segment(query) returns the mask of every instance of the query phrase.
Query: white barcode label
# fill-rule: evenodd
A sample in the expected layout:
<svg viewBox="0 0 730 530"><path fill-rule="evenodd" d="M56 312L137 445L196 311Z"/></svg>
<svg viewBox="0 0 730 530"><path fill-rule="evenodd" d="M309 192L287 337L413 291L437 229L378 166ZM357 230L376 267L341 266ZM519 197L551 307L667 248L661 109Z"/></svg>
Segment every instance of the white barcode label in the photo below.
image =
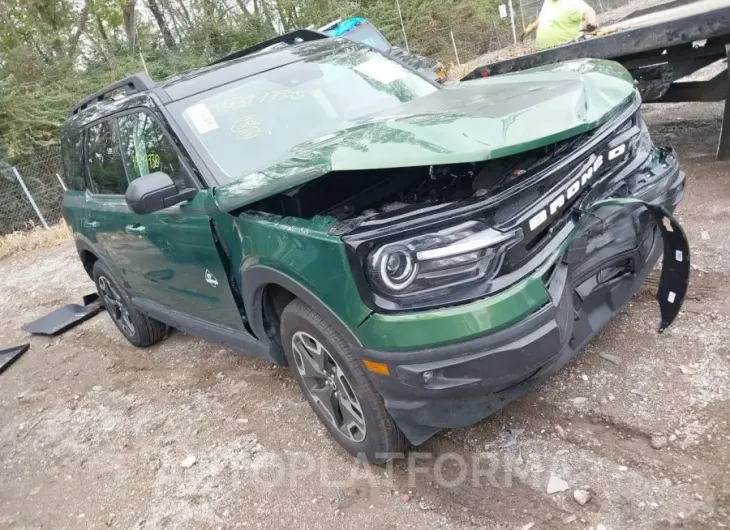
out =
<svg viewBox="0 0 730 530"><path fill-rule="evenodd" d="M188 119L195 128L198 134L202 135L217 129L218 125L213 115L204 103L201 103L188 107L185 112Z"/></svg>

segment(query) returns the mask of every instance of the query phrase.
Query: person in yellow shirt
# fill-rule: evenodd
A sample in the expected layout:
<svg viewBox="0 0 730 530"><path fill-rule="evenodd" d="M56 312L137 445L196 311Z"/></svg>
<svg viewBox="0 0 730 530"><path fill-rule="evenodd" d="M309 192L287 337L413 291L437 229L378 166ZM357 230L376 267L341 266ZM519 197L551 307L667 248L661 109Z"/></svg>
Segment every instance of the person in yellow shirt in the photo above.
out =
<svg viewBox="0 0 730 530"><path fill-rule="evenodd" d="M568 43L578 39L583 31L594 31L597 27L597 20L595 11L583 0L545 0L540 12L538 19L527 27L520 37L521 41L529 34L537 30L536 43L538 49L545 49Z"/></svg>

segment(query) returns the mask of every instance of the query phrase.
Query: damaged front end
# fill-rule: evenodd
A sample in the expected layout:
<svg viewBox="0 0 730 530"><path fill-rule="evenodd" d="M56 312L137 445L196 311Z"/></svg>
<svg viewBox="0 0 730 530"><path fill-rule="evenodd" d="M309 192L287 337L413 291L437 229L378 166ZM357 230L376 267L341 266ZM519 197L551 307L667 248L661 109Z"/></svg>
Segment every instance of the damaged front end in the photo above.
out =
<svg viewBox="0 0 730 530"><path fill-rule="evenodd" d="M338 221L329 231L344 237L363 301L376 313L431 309L463 303L504 291L548 264L553 267L560 259L570 262L584 296L598 286L619 277L634 274L649 260L659 238L664 238L665 254L674 256L660 287L662 298L662 330L672 321L682 302L689 272L689 248L680 228L669 235L663 221L683 196L684 179L672 150L654 147L638 110L633 107L599 129L534 151L476 165L428 168L428 175L409 187L390 194L386 184L374 188L387 199L358 208L359 196L336 206ZM676 261L682 271L674 271ZM592 283L584 283L592 275Z"/></svg>
<svg viewBox="0 0 730 530"><path fill-rule="evenodd" d="M595 68L612 69L611 64L567 64L543 78L541 72L500 77L490 84L474 85L449 98L414 100L401 119L369 120L332 136L296 146L300 155L228 185L215 194L219 209L237 215L242 248L242 280L245 292L255 282L250 273L256 267L275 268L313 294L319 311L327 313L360 358L388 366L388 374L369 373L391 416L412 443L419 444L442 428L467 426L483 419L563 367L630 301L664 252L664 265L658 294L661 315L660 332L672 323L682 306L689 278L689 249L685 235L671 213L684 195L684 175L671 148L655 147L640 113L638 94L621 75L596 74ZM265 333L253 293L250 297L252 327L258 336ZM447 113L442 106L452 99L458 100ZM423 113L436 105L440 112Z"/></svg>
<svg viewBox="0 0 730 530"><path fill-rule="evenodd" d="M391 376L370 375L392 418L413 444L420 444L440 429L466 426L485 418L561 368L623 308L642 285L663 252L664 261L658 296L662 331L676 318L685 296L689 275L689 249L686 237L671 213L684 195L684 177L673 150L654 146L636 104L624 109L598 128L535 150L479 163L403 168L327 176L252 204L241 217L274 224L288 235L277 239L277 252L297 254L292 267L311 267L298 278L326 274L328 288L321 299L352 325L359 344L352 347L364 359L388 365ZM314 238L327 246L328 261L307 259ZM319 227L301 239L302 224Z"/></svg>
<svg viewBox="0 0 730 530"><path fill-rule="evenodd" d="M543 269L547 278L560 261L569 263L576 293L583 297L615 279L636 274L647 262L656 260L664 238L665 254L683 258L666 264L662 284L662 329L669 325L681 306L688 278L688 246L680 228L669 235L663 223L683 195L684 179L672 150L654 146L635 102L598 128L543 147L497 159L471 163L333 172L296 188L262 199L246 209L283 218L328 220L330 235L342 237L360 297L371 311L386 314L454 306L501 293Z"/></svg>
<svg viewBox="0 0 730 530"><path fill-rule="evenodd" d="M394 420L412 443L420 444L440 429L467 426L487 417L564 367L628 302L644 282L663 252L663 269L657 296L661 313L660 332L670 325L680 310L687 288L690 268L688 240L671 212L684 196L684 176L671 149L654 147L636 108L575 143L560 158L552 157L498 194L445 205L371 216L354 226L343 223L332 228L343 232L360 293L375 313L358 330L371 346L358 349L363 358L388 365L395 377L372 377ZM409 281L408 266L415 277L407 288L392 285L393 281ZM386 253L409 253L410 259L385 257ZM433 277L448 284L442 288L429 280ZM396 215L398 222L383 222L385 217ZM444 270L435 271L434 261L442 264ZM485 327L491 330L486 334L474 332ZM457 335L470 337L455 341Z"/></svg>

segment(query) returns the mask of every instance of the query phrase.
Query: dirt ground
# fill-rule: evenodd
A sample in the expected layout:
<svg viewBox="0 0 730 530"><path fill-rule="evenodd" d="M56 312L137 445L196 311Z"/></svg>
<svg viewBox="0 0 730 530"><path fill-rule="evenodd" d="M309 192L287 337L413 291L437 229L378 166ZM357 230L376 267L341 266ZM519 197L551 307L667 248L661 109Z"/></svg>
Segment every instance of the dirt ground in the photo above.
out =
<svg viewBox="0 0 730 530"><path fill-rule="evenodd" d="M92 290L71 245L0 260L0 348L30 341L32 349L0 377L0 528L395 528L604 529L723 528L730 526L730 303L730 243L730 165L713 159L722 109L717 105L644 106L655 142L669 141L678 150L687 178L687 192L678 214L691 240L693 268L690 291L682 313L669 331L659 336L655 285L646 285L627 307L588 348L556 377L486 421L471 427L441 433L392 467L369 467L350 458L330 438L300 394L288 371L177 332L155 347L138 351L126 343L105 313L55 339L28 337L21 325ZM574 499L575 489L587 490L592 497L584 506ZM548 482L562 486L563 491L548 493Z"/></svg>

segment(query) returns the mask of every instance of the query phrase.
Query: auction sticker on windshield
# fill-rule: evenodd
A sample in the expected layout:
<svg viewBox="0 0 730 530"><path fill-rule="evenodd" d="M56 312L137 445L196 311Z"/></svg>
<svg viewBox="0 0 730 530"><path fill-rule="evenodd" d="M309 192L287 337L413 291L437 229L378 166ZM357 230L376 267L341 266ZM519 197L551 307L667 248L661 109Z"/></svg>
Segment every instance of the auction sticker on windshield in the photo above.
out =
<svg viewBox="0 0 730 530"><path fill-rule="evenodd" d="M185 115L188 120L195 128L198 134L202 135L212 131L218 129L218 125L213 115L204 103L199 103L188 107L185 111Z"/></svg>

